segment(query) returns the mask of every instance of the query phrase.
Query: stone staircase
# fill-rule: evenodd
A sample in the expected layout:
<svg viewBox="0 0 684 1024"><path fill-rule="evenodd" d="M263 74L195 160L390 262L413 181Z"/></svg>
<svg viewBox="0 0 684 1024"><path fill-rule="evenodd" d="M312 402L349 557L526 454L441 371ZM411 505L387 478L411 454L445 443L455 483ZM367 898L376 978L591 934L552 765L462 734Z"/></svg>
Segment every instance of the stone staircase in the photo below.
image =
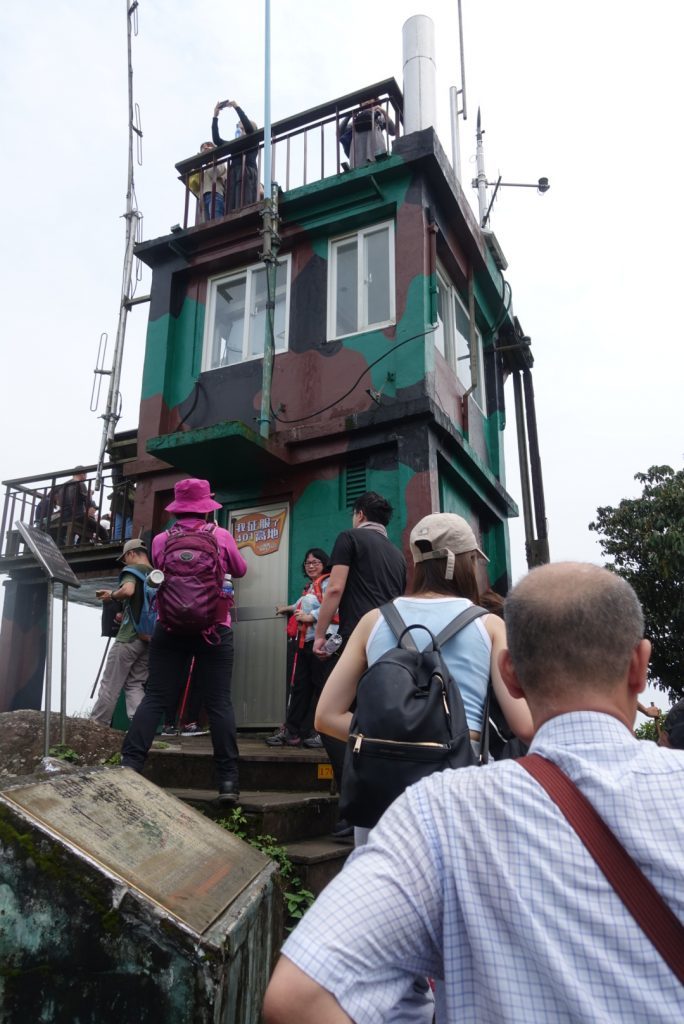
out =
<svg viewBox="0 0 684 1024"><path fill-rule="evenodd" d="M304 886L317 895L341 868L353 845L333 841L329 835L337 820L337 804L331 766L323 749L271 748L264 743L264 735L242 734L238 738L240 757L240 799L238 803L247 822L245 829L248 835L271 835L286 848ZM151 749L144 773L150 780L215 820L229 816L230 808L217 800L211 742L209 736L178 737L166 737Z"/></svg>

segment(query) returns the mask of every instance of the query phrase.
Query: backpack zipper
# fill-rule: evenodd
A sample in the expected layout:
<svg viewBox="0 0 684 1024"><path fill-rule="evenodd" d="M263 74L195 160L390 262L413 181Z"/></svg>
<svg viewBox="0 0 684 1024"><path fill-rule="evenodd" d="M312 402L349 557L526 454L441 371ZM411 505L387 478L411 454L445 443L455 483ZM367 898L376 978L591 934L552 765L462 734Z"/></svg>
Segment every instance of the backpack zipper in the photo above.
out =
<svg viewBox="0 0 684 1024"><path fill-rule="evenodd" d="M362 734L352 734L356 740L353 749L353 754L357 754L361 752L362 741L366 740L369 742L373 742L403 746L442 748L448 747L448 744L428 741L397 741L389 739L374 738L365 736Z"/></svg>

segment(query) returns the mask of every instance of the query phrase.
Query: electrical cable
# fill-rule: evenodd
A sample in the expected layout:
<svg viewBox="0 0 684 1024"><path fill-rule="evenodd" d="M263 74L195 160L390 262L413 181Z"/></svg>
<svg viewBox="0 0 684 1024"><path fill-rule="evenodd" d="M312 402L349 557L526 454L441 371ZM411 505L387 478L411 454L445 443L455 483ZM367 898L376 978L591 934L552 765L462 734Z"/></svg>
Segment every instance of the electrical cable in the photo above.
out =
<svg viewBox="0 0 684 1024"><path fill-rule="evenodd" d="M399 348L410 342L427 336L437 330L437 325L429 330L415 334L399 342L367 366L354 383L345 393L337 397L334 401L306 416L292 419L285 419L277 414L271 404L270 413L279 422L285 424L291 424L304 422L322 414L332 408L351 394L372 368Z"/></svg>
<svg viewBox="0 0 684 1024"><path fill-rule="evenodd" d="M195 383L195 392L193 401L191 407L184 415L176 427L176 431L178 431L183 427L190 416L195 411L200 393L204 391L204 384L199 376Z"/></svg>

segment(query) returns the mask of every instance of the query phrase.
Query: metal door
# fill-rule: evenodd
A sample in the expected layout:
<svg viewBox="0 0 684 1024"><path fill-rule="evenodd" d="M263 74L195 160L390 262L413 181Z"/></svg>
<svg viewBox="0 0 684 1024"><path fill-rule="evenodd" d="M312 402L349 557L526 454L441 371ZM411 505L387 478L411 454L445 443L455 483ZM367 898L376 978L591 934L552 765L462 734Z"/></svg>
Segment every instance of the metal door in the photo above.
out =
<svg viewBox="0 0 684 1024"><path fill-rule="evenodd" d="M286 638L284 617L275 617L275 605L288 603L289 505L282 503L232 510L229 519L229 527L248 566L246 577L235 581L236 612L234 626L235 654L232 693L238 727L269 727L279 724L283 719L286 688Z"/></svg>

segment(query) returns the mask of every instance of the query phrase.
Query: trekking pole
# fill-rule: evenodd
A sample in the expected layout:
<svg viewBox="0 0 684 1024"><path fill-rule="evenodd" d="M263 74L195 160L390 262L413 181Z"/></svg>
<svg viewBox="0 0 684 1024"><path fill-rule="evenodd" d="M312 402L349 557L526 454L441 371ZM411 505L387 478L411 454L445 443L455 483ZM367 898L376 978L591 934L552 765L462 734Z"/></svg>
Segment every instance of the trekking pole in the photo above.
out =
<svg viewBox="0 0 684 1024"><path fill-rule="evenodd" d="M179 721L179 726L182 726L189 693L195 661L194 656L191 661L189 672L180 709L178 723Z"/></svg>
<svg viewBox="0 0 684 1024"><path fill-rule="evenodd" d="M99 682L102 671L107 655L108 651L111 641L111 636L107 638L107 642L104 653L102 657L101 661L94 684L92 690L90 694L90 699L93 699L96 690Z"/></svg>
<svg viewBox="0 0 684 1024"><path fill-rule="evenodd" d="M298 630L298 640L294 655L286 709L286 715L289 710L291 702L294 686L294 681L299 653L303 649L307 627L307 623L300 623Z"/></svg>

